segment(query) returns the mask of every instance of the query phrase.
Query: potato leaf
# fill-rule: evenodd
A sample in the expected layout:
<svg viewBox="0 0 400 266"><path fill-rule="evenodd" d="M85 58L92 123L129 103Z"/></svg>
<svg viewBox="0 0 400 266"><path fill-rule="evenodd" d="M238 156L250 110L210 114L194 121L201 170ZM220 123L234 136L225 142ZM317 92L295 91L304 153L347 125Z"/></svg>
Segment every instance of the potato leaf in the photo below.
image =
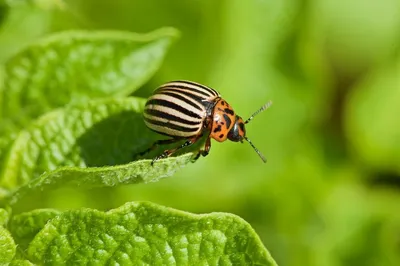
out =
<svg viewBox="0 0 400 266"><path fill-rule="evenodd" d="M170 28L165 28L146 34L141 34L119 31L71 31L54 34L28 46L7 61L4 72L4 86L0 86L0 119L3 120L0 135L14 131L28 124L31 120L55 108L60 107L72 101L82 101L99 97L114 95L128 95L138 88L152 76L159 67L169 47L177 35L177 30Z"/></svg>
<svg viewBox="0 0 400 266"><path fill-rule="evenodd" d="M69 211L63 213L50 220L35 237L28 247L27 256L30 261L40 264L45 263L55 265L95 264L100 265L108 264L129 265L277 265L249 224L235 215L223 213L217 213L197 215L168 208L151 203L142 202L140 203L128 203L119 208L104 212L88 209Z"/></svg>

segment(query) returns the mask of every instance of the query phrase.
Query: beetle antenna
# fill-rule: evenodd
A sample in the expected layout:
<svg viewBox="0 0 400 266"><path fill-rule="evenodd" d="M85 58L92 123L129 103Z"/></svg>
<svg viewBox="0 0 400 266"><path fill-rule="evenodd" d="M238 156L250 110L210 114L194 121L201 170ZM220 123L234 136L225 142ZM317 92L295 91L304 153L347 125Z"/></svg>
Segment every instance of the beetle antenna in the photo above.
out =
<svg viewBox="0 0 400 266"><path fill-rule="evenodd" d="M254 145L247 137L244 137L247 142L252 146L256 153L257 153L264 163L268 162L267 161L265 157L261 153Z"/></svg>
<svg viewBox="0 0 400 266"><path fill-rule="evenodd" d="M245 124L249 123L256 115L263 111L267 109L272 105L272 101L269 101L265 104L258 110L249 117L244 123Z"/></svg>

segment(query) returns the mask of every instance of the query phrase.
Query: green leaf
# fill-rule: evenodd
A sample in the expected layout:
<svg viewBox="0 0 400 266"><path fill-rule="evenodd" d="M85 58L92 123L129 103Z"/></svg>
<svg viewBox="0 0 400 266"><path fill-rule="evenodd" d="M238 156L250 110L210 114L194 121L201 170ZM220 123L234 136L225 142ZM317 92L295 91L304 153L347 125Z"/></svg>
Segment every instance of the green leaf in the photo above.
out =
<svg viewBox="0 0 400 266"><path fill-rule="evenodd" d="M10 266L33 266L36 264L32 264L30 261L26 260L22 260L18 259L17 260L13 260L9 265Z"/></svg>
<svg viewBox="0 0 400 266"><path fill-rule="evenodd" d="M164 159L151 166L151 160L142 160L133 162L125 165L105 167L91 167L86 169L69 167L62 168L42 175L17 189L14 193L10 194L3 202L11 205L15 204L23 197L35 191L45 191L50 189L54 189L58 187L73 186L81 188L108 187L124 184L130 184L155 182L162 178L172 176L176 171L192 161L193 157L193 153L187 153L187 154L175 157Z"/></svg>
<svg viewBox="0 0 400 266"><path fill-rule="evenodd" d="M54 12L49 12L34 5L21 4L17 5L8 1L10 4L5 15L3 23L0 28L0 62L3 63L18 52L27 45L50 31L52 17L55 15Z"/></svg>
<svg viewBox="0 0 400 266"><path fill-rule="evenodd" d="M272 258L248 223L233 214L218 213L199 215L192 214L148 203L128 203L123 206L105 213L96 210L86 209L66 212L54 218L38 233L29 246L27 254L29 260L39 264L45 263L55 265L69 265L93 263L99 265L109 264L118 265L277 265Z"/></svg>
<svg viewBox="0 0 400 266"><path fill-rule="evenodd" d="M6 209L2 208L0 208L0 226L3 226L8 223L9 218L10 214Z"/></svg>
<svg viewBox="0 0 400 266"><path fill-rule="evenodd" d="M0 174L2 186L9 189L25 184L8 197L8 203L13 204L20 198L30 192L68 185L73 185L85 188L113 186L120 184L134 183L155 181L163 177L170 176L179 168L191 161L192 154L160 161L151 166L150 160L144 160L133 162L133 155L147 149L160 136L152 133L145 127L142 116L145 99L131 97L129 98L114 98L90 101L86 103L72 104L43 116L25 130L20 132L13 144L3 165L4 169ZM149 158L152 158L152 154L148 154Z"/></svg>
<svg viewBox="0 0 400 266"><path fill-rule="evenodd" d="M140 152L139 148L144 149L152 142L144 135L148 134L141 114L145 101L139 98L109 98L111 99L96 100L83 103L71 104L62 109L58 109L43 116L36 121L28 128L20 132L7 154L0 177L2 186L10 189L27 182L31 179L38 177L45 172L53 170L62 166L77 166L81 167L113 165L127 163L131 160L133 152Z"/></svg>
<svg viewBox="0 0 400 266"><path fill-rule="evenodd" d="M13 239L11 235L4 227L0 226L0 264L6 264L10 262L13 258L16 252L16 246Z"/></svg>
<svg viewBox="0 0 400 266"><path fill-rule="evenodd" d="M53 218L61 212L51 209L38 209L33 211L20 214L13 216L9 223L9 229L18 245L24 249L26 248L33 238L45 225L49 220Z"/></svg>
<svg viewBox="0 0 400 266"><path fill-rule="evenodd" d="M0 171L5 167L4 165L9 151L16 137L16 134L9 134L9 135L1 137L0 138ZM1 191L0 194L2 194Z"/></svg>
<svg viewBox="0 0 400 266"><path fill-rule="evenodd" d="M4 87L0 88L0 117L6 121L5 126L0 131L0 136L26 125L32 119L57 107L63 106L72 100L80 101L112 95L128 95L145 83L155 72L159 67L170 45L177 36L177 30L170 28L163 28L156 31L146 34L117 31L73 31L58 33L30 45L9 60L5 64Z"/></svg>

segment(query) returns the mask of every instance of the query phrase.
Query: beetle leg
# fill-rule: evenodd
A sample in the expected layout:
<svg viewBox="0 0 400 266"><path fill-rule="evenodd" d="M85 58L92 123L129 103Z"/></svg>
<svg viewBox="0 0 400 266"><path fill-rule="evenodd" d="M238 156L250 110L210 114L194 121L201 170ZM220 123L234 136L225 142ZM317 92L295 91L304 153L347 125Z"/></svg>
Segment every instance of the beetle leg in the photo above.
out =
<svg viewBox="0 0 400 266"><path fill-rule="evenodd" d="M192 161L194 162L195 161L201 156L205 157L206 156L208 155L211 147L211 139L212 138L208 137L205 144L204 150L200 150L197 154L193 159Z"/></svg>
<svg viewBox="0 0 400 266"><path fill-rule="evenodd" d="M204 157L208 155L211 148L211 139L212 138L208 137L205 144L205 148L204 150L200 150L202 156Z"/></svg>
<svg viewBox="0 0 400 266"><path fill-rule="evenodd" d="M146 154L156 148L157 146L162 145L171 144L179 141L182 139L177 138L173 138L171 139L159 140L153 143L149 148L144 151L141 152L137 155L142 156Z"/></svg>
<svg viewBox="0 0 400 266"><path fill-rule="evenodd" d="M198 141L202 136L203 135L200 135L188 140L178 147L173 149L167 150L166 150L161 154L153 159L153 160L151 164L153 165L155 161L171 156L174 153L181 149L189 146L192 145Z"/></svg>

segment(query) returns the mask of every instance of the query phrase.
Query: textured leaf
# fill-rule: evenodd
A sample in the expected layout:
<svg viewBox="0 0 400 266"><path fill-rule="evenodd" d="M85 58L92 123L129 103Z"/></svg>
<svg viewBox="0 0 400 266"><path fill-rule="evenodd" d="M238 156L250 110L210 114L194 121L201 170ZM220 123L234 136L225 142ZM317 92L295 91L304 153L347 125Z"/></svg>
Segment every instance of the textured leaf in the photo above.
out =
<svg viewBox="0 0 400 266"><path fill-rule="evenodd" d="M81 167L113 165L127 163L132 160L132 153L140 150L135 150L139 145L150 145L144 123L141 114L144 103L144 99L134 98L118 98L92 101L84 103L72 104L64 108L49 113L41 117L27 129L20 132L9 151L0 174L1 185L6 188L12 188L25 183L31 179L38 177L44 172L54 170L62 166L77 166Z"/></svg>
<svg viewBox="0 0 400 266"><path fill-rule="evenodd" d="M72 185L81 188L110 187L122 184L130 184L154 182L162 178L168 177L193 160L193 153L187 153L187 154L162 160L151 166L151 160L142 160L133 162L125 165L95 168L94 166L86 169L69 167L63 168L44 174L40 177L33 180L17 189L16 191L6 198L5 202L12 205L16 203L24 196L35 191L47 190Z"/></svg>
<svg viewBox="0 0 400 266"><path fill-rule="evenodd" d="M22 260L18 259L17 260L13 260L9 265L10 266L33 266L36 264L32 264L30 261L26 260Z"/></svg>
<svg viewBox="0 0 400 266"><path fill-rule="evenodd" d="M0 226L0 264L5 264L11 262L15 254L16 250L16 246L13 239L11 235L4 227Z"/></svg>
<svg viewBox="0 0 400 266"><path fill-rule="evenodd" d="M72 100L79 101L111 95L128 95L150 78L159 67L165 55L168 48L177 35L177 31L169 27L147 34L137 34L128 32L106 31L74 31L58 33L29 46L6 62L4 77L4 86L0 92L0 107L0 117L7 122L0 132L2 134L27 124L30 120L50 110L64 105Z"/></svg>
<svg viewBox="0 0 400 266"><path fill-rule="evenodd" d="M133 156L149 147L155 139L161 137L155 134L150 134L145 127L141 113L145 100L131 97L90 101L86 103L72 104L43 116L34 123L27 130L21 131L7 155L1 175L1 186L11 189L21 185L26 184L9 197L9 203L13 204L21 197L34 190L58 187L65 185L74 185L86 188L112 186L124 183L134 183L155 181L163 177L169 176L192 159L192 154L160 161L151 166L149 160L142 160L131 163Z"/></svg>
<svg viewBox="0 0 400 266"><path fill-rule="evenodd" d="M2 208L0 208L0 226L4 226L8 222L10 214L9 213L6 209Z"/></svg>
<svg viewBox="0 0 400 266"><path fill-rule="evenodd" d="M53 218L61 212L51 209L38 209L33 211L16 215L12 217L8 226L10 231L14 237L19 247L26 248L29 243L33 238L45 225L49 220Z"/></svg>
<svg viewBox="0 0 400 266"><path fill-rule="evenodd" d="M253 230L245 221L235 215L220 213L197 215L183 212L149 203L129 203L117 209L111 210L105 213L95 210L86 209L66 212L52 219L36 236L29 246L27 254L30 260L40 264L44 262L51 265L70 265L90 263L100 265L108 264L117 265L276 265L274 261Z"/></svg>
<svg viewBox="0 0 400 266"><path fill-rule="evenodd" d="M2 168L3 170L5 166L4 165L7 158L8 153L16 137L16 134L9 134L9 135L1 137L0 138L0 173ZM3 194L0 190L0 195ZM1 187L0 189L1 191Z"/></svg>

